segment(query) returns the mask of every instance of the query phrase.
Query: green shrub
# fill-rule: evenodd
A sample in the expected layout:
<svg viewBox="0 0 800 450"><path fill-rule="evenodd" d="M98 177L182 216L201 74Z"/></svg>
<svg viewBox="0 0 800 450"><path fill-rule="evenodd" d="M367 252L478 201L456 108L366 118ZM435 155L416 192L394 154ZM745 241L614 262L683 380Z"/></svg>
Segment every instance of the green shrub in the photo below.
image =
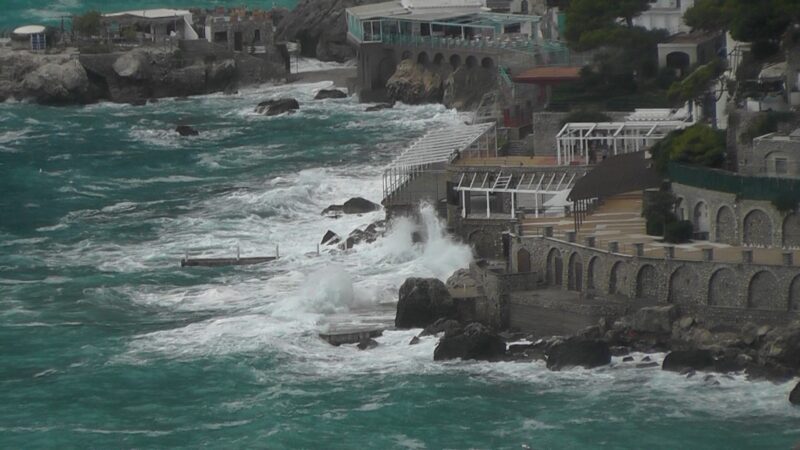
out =
<svg viewBox="0 0 800 450"><path fill-rule="evenodd" d="M792 212L797 210L797 207L800 202L800 198L794 194L790 192L782 191L776 195L776 197L772 199L772 203L779 212L783 213L787 213Z"/></svg>
<svg viewBox="0 0 800 450"><path fill-rule="evenodd" d="M664 232L664 240L669 243L682 243L689 242L692 237L694 228L692 222L684 220L667 223Z"/></svg>
<svg viewBox="0 0 800 450"><path fill-rule="evenodd" d="M84 14L73 17L72 25L73 31L82 36L90 37L99 35L102 28L101 20L102 16L100 12L96 11L89 11Z"/></svg>
<svg viewBox="0 0 800 450"><path fill-rule="evenodd" d="M677 218L674 212L677 201L676 197L669 191L665 190L649 193L645 197L642 214L646 221L646 231L648 235L655 236L664 236L665 225L675 222Z"/></svg>

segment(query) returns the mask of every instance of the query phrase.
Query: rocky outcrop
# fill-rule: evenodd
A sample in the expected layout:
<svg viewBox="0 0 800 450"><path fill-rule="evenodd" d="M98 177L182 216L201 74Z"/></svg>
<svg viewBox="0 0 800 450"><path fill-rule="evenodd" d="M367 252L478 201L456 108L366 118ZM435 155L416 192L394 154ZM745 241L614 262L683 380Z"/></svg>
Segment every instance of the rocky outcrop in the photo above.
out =
<svg viewBox="0 0 800 450"><path fill-rule="evenodd" d="M463 325L455 319L441 318L435 322L428 326L420 333L420 337L435 335L442 333L449 334L457 334L463 332Z"/></svg>
<svg viewBox="0 0 800 450"><path fill-rule="evenodd" d="M22 88L18 93L22 97L31 99L42 104L60 104L89 103L95 100L91 95L92 91L87 73L77 60L69 60L63 63L46 63L26 75L22 83Z"/></svg>
<svg viewBox="0 0 800 450"><path fill-rule="evenodd" d="M790 393L789 399L790 403L794 404L795 405L800 405L800 382L798 382L798 383Z"/></svg>
<svg viewBox="0 0 800 450"><path fill-rule="evenodd" d="M496 360L502 358L506 352L506 344L498 335L480 323L471 323L458 332L447 334L440 340L434 352L434 360L438 361L455 359L470 360Z"/></svg>
<svg viewBox="0 0 800 450"><path fill-rule="evenodd" d="M273 116L287 113L291 114L292 113L300 108L298 101L292 98L281 98L279 99L272 99L259 103L255 109L255 112L267 116Z"/></svg>
<svg viewBox="0 0 800 450"><path fill-rule="evenodd" d="M576 337L552 344L546 352L547 360L547 367L552 370L561 370L567 368L580 366L588 369L610 364L611 358L611 353L608 344L602 340L587 339Z"/></svg>
<svg viewBox="0 0 800 450"><path fill-rule="evenodd" d="M351 214L363 214L376 211L381 209L381 206L366 199L359 197L355 197L348 200L343 205L330 205L322 211L322 215L336 214L334 213Z"/></svg>
<svg viewBox="0 0 800 450"><path fill-rule="evenodd" d="M180 125L178 126L177 126L175 131L180 135L185 137L190 136L195 136L200 135L198 131L192 127L187 125Z"/></svg>
<svg viewBox="0 0 800 450"><path fill-rule="evenodd" d="M320 245L335 245L341 242L341 237L334 232L330 230L328 230L321 240Z"/></svg>
<svg viewBox="0 0 800 450"><path fill-rule="evenodd" d="M400 286L395 323L396 328L424 328L441 318L449 318L454 316L455 310L453 301L444 283L437 279L431 278L409 278Z"/></svg>
<svg viewBox="0 0 800 450"><path fill-rule="evenodd" d="M708 350L701 350L696 349L692 350L684 350L672 351L666 356L662 364L662 369L668 371L679 372L683 372L687 370L706 370L714 368L714 358L712 353Z"/></svg>
<svg viewBox="0 0 800 450"><path fill-rule="evenodd" d="M451 73L444 83L443 88L442 103L449 108L454 108L460 111L469 110L474 110L479 105L486 94L497 90L498 87L497 70L485 70L477 68L470 69L463 65Z"/></svg>
<svg viewBox="0 0 800 450"><path fill-rule="evenodd" d="M150 67L152 63L147 53L139 48L123 54L116 59L112 65L114 72L121 78L133 80L146 80L150 75Z"/></svg>
<svg viewBox="0 0 800 450"><path fill-rule="evenodd" d="M315 100L330 99L338 99L347 98L347 94L341 90L335 89L322 89L318 91L314 98Z"/></svg>
<svg viewBox="0 0 800 450"><path fill-rule="evenodd" d="M389 98L408 104L437 103L442 101L442 78L438 73L428 69L422 64L416 63L410 59L405 59L398 64L395 72L386 83L386 87Z"/></svg>
<svg viewBox="0 0 800 450"><path fill-rule="evenodd" d="M351 7L365 4L378 3L386 0L301 0L278 24L276 28L276 40L295 41L300 42L302 55L308 57L314 57L324 61L334 61L343 62L355 56L354 48L347 43L345 9Z"/></svg>

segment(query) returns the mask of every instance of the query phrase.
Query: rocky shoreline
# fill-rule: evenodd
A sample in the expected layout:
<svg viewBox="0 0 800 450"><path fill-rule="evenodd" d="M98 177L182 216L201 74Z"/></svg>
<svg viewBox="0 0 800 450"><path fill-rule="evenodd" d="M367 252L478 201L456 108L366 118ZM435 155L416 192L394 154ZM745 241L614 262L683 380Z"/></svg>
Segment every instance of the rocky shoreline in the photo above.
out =
<svg viewBox="0 0 800 450"><path fill-rule="evenodd" d="M641 369L660 365L647 356L636 362L633 353L667 353L660 368L693 378L698 372L707 372L706 381L713 384L717 382L712 374L745 374L748 379L785 383L800 376L800 322L781 327L746 325L740 329L709 327L696 317L683 313L677 305L645 307L632 314L616 318L606 318L574 335L537 338L517 330L497 330L483 324L466 320L451 297L446 284L437 279L410 278L400 287L395 324L398 329L424 328L422 332L408 344L414 345L423 336L440 336L433 356L435 360L462 359L466 360L530 362L543 360L551 371L573 367L594 368L610 364L612 356L617 356ZM800 383L796 384L789 397L791 403L800 405ZM458 271L451 279L457 284Z"/></svg>

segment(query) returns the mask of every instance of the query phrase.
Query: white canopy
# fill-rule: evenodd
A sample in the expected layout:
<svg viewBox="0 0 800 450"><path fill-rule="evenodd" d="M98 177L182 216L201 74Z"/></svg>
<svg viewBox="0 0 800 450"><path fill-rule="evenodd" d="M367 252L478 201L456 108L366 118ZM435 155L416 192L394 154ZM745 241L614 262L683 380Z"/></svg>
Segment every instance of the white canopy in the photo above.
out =
<svg viewBox="0 0 800 450"><path fill-rule="evenodd" d="M45 27L40 25L28 25L17 28L13 31L13 34L20 35L28 35L44 33L45 31Z"/></svg>

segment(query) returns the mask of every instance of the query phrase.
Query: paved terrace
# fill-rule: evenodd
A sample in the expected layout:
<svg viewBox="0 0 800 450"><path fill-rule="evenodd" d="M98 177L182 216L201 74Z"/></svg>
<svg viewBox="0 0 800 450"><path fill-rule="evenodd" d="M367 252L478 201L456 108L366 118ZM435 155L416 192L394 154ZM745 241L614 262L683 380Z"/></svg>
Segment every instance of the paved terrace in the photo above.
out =
<svg viewBox="0 0 800 450"><path fill-rule="evenodd" d="M616 196L609 199L591 214L586 217L576 237L576 242L585 246L587 237L594 236L596 240L596 248L607 249L610 242L618 242L620 254L635 255L634 243L644 243L644 257L663 258L665 254L665 247L672 245L658 241L658 237L646 235L645 220L641 216L642 192L634 192ZM713 249L714 261L734 263L742 262L742 250L753 250L753 264L783 265L783 253L789 251L781 248L758 248L734 246L706 241L694 241L690 243L674 245L674 259L680 260L703 261L703 249ZM572 217L522 218L522 234L527 236L540 235L545 227L553 226L553 237L566 240L566 233L574 230L574 222ZM795 262L800 260L800 250L791 250Z"/></svg>

